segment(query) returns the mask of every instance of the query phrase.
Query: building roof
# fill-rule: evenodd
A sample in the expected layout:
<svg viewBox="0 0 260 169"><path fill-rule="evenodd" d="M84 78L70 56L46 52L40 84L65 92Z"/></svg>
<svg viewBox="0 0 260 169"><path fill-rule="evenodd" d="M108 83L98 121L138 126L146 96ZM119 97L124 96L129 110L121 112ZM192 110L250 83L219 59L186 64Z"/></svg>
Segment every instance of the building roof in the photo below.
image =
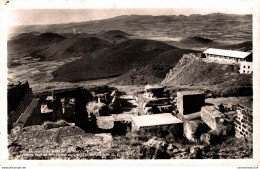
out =
<svg viewBox="0 0 260 169"><path fill-rule="evenodd" d="M183 122L179 119L175 117L169 113L163 113L161 114L148 115L136 116L132 117L132 118L134 122L138 128L143 127L153 126L166 125L174 124L178 123L182 123Z"/></svg>
<svg viewBox="0 0 260 169"><path fill-rule="evenodd" d="M252 53L250 52L236 51L230 50L218 49L210 48L208 49L202 53L211 54L223 56L226 56L231 57L244 59L245 58Z"/></svg>

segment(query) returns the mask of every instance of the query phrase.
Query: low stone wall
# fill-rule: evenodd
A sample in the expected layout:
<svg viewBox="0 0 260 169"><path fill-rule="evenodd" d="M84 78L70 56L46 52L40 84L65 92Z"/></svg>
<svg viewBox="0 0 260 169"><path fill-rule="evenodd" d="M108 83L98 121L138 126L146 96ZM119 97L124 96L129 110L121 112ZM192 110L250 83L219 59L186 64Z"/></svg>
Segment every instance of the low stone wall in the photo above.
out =
<svg viewBox="0 0 260 169"><path fill-rule="evenodd" d="M239 138L252 138L253 132L253 113L252 109L241 106L238 106L237 109L237 116L235 122L235 136Z"/></svg>

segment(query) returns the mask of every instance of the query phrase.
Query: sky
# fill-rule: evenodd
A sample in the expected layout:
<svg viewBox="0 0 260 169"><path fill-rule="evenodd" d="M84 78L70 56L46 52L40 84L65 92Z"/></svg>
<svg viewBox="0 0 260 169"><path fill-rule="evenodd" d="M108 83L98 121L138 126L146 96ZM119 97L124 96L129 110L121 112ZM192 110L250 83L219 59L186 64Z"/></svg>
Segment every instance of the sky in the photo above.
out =
<svg viewBox="0 0 260 169"><path fill-rule="evenodd" d="M38 0L34 0L29 6L24 3L18 3L22 0L17 0L15 1L10 1L8 5L8 21L9 25L22 25L45 24L54 24L74 22L80 22L84 21L105 19L121 15L129 15L133 14L142 15L176 15L205 14L221 12L219 13L242 14L252 14L252 1L250 0L201 0L148 0L85 0L76 0L72 2L71 0L53 0L46 4L50 0L45 0L44 3L34 3ZM24 2L28 2L32 0L22 1Z"/></svg>

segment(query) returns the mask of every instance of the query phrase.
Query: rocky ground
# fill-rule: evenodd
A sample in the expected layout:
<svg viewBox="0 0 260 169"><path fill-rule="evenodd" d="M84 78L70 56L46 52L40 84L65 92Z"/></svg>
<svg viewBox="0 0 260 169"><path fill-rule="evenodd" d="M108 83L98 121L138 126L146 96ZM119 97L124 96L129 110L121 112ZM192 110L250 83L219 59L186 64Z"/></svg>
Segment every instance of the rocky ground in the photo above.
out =
<svg viewBox="0 0 260 169"><path fill-rule="evenodd" d="M13 131L9 136L9 145L8 147L10 159L33 159L37 160L42 159L121 159L202 159L221 159L237 159L252 158L252 140L242 140L232 137L222 138L222 142L212 145L207 145L200 143L191 143L184 139L177 141L169 137L161 138L157 136L149 135L144 135L140 133L135 133L129 132L124 136L120 136L109 133L86 133L78 127L69 125L68 123L60 121L56 123L45 123L44 125L27 127Z"/></svg>

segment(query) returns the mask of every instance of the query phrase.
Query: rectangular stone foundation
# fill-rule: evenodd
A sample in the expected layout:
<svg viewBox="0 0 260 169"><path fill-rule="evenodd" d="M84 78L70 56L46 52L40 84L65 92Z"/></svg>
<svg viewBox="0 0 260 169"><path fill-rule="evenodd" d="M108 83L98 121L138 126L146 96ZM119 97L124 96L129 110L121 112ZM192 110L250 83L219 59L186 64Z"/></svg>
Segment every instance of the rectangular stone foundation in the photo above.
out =
<svg viewBox="0 0 260 169"><path fill-rule="evenodd" d="M148 128L156 126L164 126L171 125L182 124L182 121L175 117L169 113L163 113L161 114L150 115L136 116L132 117L132 130L138 130L142 128Z"/></svg>
<svg viewBox="0 0 260 169"><path fill-rule="evenodd" d="M177 92L177 106L178 110L181 115L185 115L193 113L198 112L202 109L200 108L205 105L205 95L203 92L197 91L184 91L180 92Z"/></svg>

